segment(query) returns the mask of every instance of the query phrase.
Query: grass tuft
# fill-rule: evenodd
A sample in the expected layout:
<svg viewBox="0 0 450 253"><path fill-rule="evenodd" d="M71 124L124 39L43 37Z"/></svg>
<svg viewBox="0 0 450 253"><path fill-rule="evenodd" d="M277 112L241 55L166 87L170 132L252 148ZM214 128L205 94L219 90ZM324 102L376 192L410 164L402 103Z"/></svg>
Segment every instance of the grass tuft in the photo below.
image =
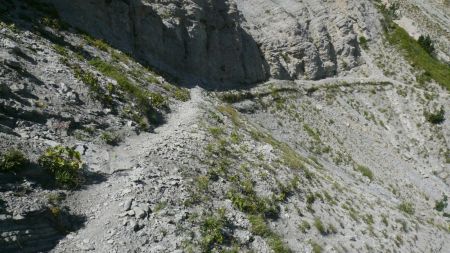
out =
<svg viewBox="0 0 450 253"><path fill-rule="evenodd" d="M357 165L355 169L355 170L359 171L362 175L370 179L370 181L373 181L374 177L373 173L370 169L365 166L359 165Z"/></svg>
<svg viewBox="0 0 450 253"><path fill-rule="evenodd" d="M280 236L271 231L266 222L262 216L254 215L249 216L249 218L251 225L251 231L256 235L260 236L264 238L267 238L267 241L272 250L276 253L287 253L291 252L291 250L285 246L284 242L282 241Z"/></svg>
<svg viewBox="0 0 450 253"><path fill-rule="evenodd" d="M223 244L226 240L225 228L229 223L225 216L225 209L219 209L217 214L210 215L203 220L201 224L201 229L202 239L200 243L202 252L212 252L214 248L218 246Z"/></svg>
<svg viewBox="0 0 450 253"><path fill-rule="evenodd" d="M415 212L414 204L409 202L402 202L398 207L401 211L408 214L413 215Z"/></svg>

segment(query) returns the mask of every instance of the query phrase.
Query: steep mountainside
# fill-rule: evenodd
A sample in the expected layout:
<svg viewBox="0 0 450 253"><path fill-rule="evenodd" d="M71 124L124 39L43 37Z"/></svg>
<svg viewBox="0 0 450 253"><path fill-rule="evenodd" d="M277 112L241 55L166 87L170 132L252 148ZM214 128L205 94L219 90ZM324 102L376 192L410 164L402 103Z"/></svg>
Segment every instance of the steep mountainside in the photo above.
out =
<svg viewBox="0 0 450 253"><path fill-rule="evenodd" d="M0 252L375 252L447 252L450 247L450 209L447 197L450 193L450 124L449 1L289 0L189 0L185 1L153 0L66 1L60 0L5 0L0 3ZM416 41L422 35L430 37L431 44Z"/></svg>

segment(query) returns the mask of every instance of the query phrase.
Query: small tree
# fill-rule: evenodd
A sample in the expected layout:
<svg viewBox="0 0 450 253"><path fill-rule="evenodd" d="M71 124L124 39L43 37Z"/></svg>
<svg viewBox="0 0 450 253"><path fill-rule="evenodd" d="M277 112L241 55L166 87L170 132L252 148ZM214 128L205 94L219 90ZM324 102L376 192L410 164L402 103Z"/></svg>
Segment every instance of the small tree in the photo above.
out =
<svg viewBox="0 0 450 253"><path fill-rule="evenodd" d="M418 40L418 42L423 49L429 54L433 54L435 50L434 44L431 39L429 35L425 36L421 35Z"/></svg>

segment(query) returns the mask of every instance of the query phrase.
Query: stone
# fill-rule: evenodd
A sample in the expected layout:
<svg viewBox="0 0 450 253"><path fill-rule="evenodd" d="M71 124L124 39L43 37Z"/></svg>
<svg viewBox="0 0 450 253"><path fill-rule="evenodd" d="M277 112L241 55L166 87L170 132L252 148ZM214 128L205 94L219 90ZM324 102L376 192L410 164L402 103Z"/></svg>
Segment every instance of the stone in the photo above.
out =
<svg viewBox="0 0 450 253"><path fill-rule="evenodd" d="M146 211L145 211L140 207L134 207L133 210L135 214L135 217L141 219L145 218L146 216Z"/></svg>
<svg viewBox="0 0 450 253"><path fill-rule="evenodd" d="M90 245L86 245L82 243L78 243L80 244L76 244L76 247L81 250L86 251L92 251L96 249L94 247Z"/></svg>
<svg viewBox="0 0 450 253"><path fill-rule="evenodd" d="M22 220L26 218L20 214L16 214L18 215L14 215L13 218L12 216L13 220Z"/></svg>
<svg viewBox="0 0 450 253"><path fill-rule="evenodd" d="M134 199L132 198L129 199L124 203L123 210L126 211L130 210Z"/></svg>

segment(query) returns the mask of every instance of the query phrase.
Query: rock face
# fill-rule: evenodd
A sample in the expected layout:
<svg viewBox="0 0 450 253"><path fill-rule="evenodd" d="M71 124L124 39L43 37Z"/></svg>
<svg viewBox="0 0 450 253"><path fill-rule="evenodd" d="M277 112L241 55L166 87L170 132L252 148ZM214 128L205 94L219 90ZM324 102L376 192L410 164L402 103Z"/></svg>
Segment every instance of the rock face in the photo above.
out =
<svg viewBox="0 0 450 253"><path fill-rule="evenodd" d="M105 1L59 0L53 1L67 22L107 41L115 46L132 54L141 60L164 71L183 77L193 78L211 83L219 83L227 87L263 81L270 77L278 79L320 79L333 76L358 66L361 60L357 37L358 33L371 37L379 30L378 19L372 15L375 11L369 1L338 1L334 2L309 0L300 2L291 0L276 1L260 0L230 1L175 1L171 0L155 1L130 0L124 1Z"/></svg>
<svg viewBox="0 0 450 253"><path fill-rule="evenodd" d="M237 1L238 8L247 19L246 26L252 36L262 45L261 49L270 67L270 75L277 79L320 79L336 75L341 72L355 67L360 64L360 51L356 34L372 37L379 32L379 22L373 18L378 15L372 15L375 11L373 5L367 1L325 1L309 0L305 1L283 0L276 1L258 0L250 1Z"/></svg>

